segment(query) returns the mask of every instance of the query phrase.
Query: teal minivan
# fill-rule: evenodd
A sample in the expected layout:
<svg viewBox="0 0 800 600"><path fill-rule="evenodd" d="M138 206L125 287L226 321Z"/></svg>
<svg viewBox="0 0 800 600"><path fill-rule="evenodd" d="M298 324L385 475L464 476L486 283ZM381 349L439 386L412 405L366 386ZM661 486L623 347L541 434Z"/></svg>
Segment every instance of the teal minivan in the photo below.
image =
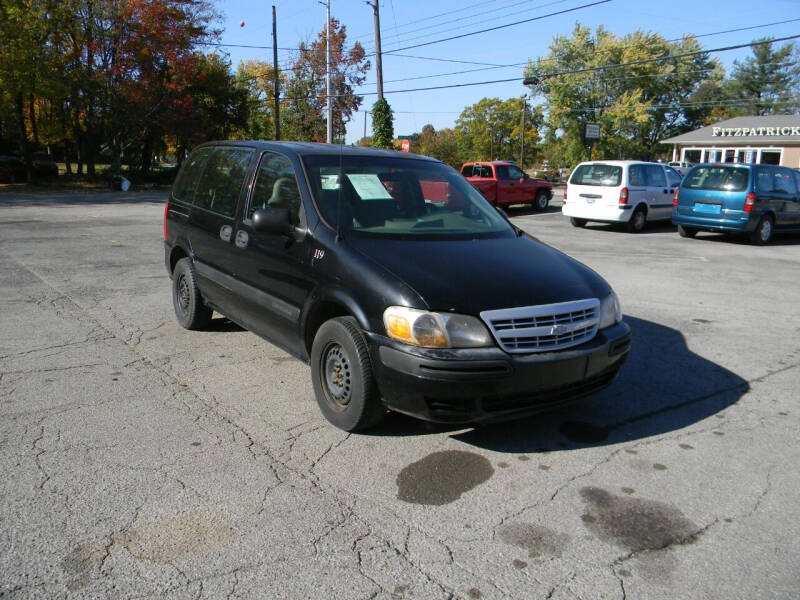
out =
<svg viewBox="0 0 800 600"><path fill-rule="evenodd" d="M683 237L692 238L700 230L747 233L752 243L760 245L767 244L775 231L800 231L800 172L786 167L749 164L698 164L688 172L675 192L673 204L672 222L677 225L679 234Z"/></svg>

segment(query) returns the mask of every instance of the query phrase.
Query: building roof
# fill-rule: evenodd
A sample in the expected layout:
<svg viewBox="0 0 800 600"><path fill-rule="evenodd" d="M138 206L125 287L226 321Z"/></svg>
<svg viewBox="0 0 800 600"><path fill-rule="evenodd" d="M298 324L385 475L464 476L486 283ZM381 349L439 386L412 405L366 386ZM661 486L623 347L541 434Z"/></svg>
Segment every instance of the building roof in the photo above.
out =
<svg viewBox="0 0 800 600"><path fill-rule="evenodd" d="M663 140L659 143L666 144L689 145L693 144L722 146L727 145L789 145L800 144L800 115L771 115L767 116L751 116L737 117L716 123L700 129Z"/></svg>

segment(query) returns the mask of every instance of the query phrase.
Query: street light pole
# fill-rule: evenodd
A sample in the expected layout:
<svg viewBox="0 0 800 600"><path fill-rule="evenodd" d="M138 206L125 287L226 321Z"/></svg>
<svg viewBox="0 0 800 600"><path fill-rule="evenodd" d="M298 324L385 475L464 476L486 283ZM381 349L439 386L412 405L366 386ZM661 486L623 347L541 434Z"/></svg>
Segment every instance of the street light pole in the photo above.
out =
<svg viewBox="0 0 800 600"><path fill-rule="evenodd" d="M367 1L366 3L373 8L374 21L375 49L377 88L377 94L378 100L383 100L382 60L380 28L379 7L379 0L374 0L373 2Z"/></svg>
<svg viewBox="0 0 800 600"><path fill-rule="evenodd" d="M520 168L524 170L524 152L525 132L525 128L526 124L525 122L527 103L527 96L523 94L522 97L523 104L522 111L521 141L520 164Z"/></svg>

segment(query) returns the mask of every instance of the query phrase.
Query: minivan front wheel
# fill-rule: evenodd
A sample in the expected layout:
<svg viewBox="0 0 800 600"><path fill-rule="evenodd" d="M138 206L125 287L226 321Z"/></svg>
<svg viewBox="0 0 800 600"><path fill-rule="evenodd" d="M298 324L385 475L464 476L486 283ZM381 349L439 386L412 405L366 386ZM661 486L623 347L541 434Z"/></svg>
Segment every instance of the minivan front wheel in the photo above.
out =
<svg viewBox="0 0 800 600"><path fill-rule="evenodd" d="M642 207L635 209L627 225L628 232L633 233L638 233L644 230L646 222L646 212Z"/></svg>
<svg viewBox="0 0 800 600"><path fill-rule="evenodd" d="M376 385L366 344L355 320L350 317L338 317L325 322L316 333L311 350L312 381L317 402L325 418L339 428L350 432L364 429L374 426L382 419L386 412L380 401L380 395Z"/></svg>
<svg viewBox="0 0 800 600"><path fill-rule="evenodd" d="M773 219L769 216L762 217L754 231L750 233L750 242L757 245L765 245L771 240L774 227Z"/></svg>
<svg viewBox="0 0 800 600"><path fill-rule="evenodd" d="M190 330L196 330L201 329L208 325L212 315L212 309L204 305L196 280L196 274L190 258L182 258L177 262L173 272L172 287L172 296L174 309L178 323L183 327Z"/></svg>

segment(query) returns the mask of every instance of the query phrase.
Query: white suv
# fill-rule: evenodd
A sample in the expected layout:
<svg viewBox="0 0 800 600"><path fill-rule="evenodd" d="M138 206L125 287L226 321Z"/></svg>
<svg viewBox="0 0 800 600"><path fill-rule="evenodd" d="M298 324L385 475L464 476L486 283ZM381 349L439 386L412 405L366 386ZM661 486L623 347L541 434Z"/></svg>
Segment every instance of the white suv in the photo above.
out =
<svg viewBox="0 0 800 600"><path fill-rule="evenodd" d="M580 163L573 171L565 188L562 213L569 217L573 227L584 227L588 221L611 222L625 222L629 232L639 232L643 230L647 221L670 219L673 206L673 195L681 180L681 175L672 168L661 163L610 160Z"/></svg>

